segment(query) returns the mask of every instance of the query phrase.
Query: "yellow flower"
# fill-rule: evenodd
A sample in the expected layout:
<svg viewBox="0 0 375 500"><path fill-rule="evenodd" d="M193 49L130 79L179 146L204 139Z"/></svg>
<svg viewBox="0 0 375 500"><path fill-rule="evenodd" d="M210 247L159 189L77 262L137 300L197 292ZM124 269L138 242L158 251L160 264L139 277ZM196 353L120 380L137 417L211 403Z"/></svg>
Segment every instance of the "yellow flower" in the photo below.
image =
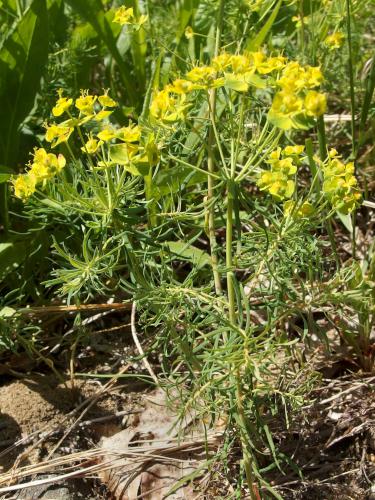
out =
<svg viewBox="0 0 375 500"><path fill-rule="evenodd" d="M120 25L131 24L134 22L134 12L132 7L128 8L124 7L126 6L121 6L116 10L113 22L120 24Z"/></svg>
<svg viewBox="0 0 375 500"><path fill-rule="evenodd" d="M267 163L271 163L272 164L274 160L279 160L281 153L281 147L278 147L277 149L271 152L269 156L269 160L267 160Z"/></svg>
<svg viewBox="0 0 375 500"><path fill-rule="evenodd" d="M52 148L56 147L59 144L68 140L74 129L73 127L67 126L63 123L64 124L53 124L46 127L45 139L49 142L53 143Z"/></svg>
<svg viewBox="0 0 375 500"><path fill-rule="evenodd" d="M185 30L185 34L184 32L186 38L189 39L193 38L194 36L194 32L191 26L187 26Z"/></svg>
<svg viewBox="0 0 375 500"><path fill-rule="evenodd" d="M270 73L274 71L280 71L285 65L286 58L282 56L275 56L277 57L272 57L268 58L264 61L261 64L257 65L257 71L261 74L266 74Z"/></svg>
<svg viewBox="0 0 375 500"><path fill-rule="evenodd" d="M325 38L324 43L329 49L330 50L335 50L340 48L343 44L345 37L345 35L341 32L336 32L330 35L329 35Z"/></svg>
<svg viewBox="0 0 375 500"><path fill-rule="evenodd" d="M326 98L324 94L311 90L306 95L304 103L305 108L308 116L319 117L325 113L327 107Z"/></svg>
<svg viewBox="0 0 375 500"><path fill-rule="evenodd" d="M303 145L295 145L293 146L288 146L284 148L283 153L284 155L289 156L297 155L301 155L304 151L305 146Z"/></svg>
<svg viewBox="0 0 375 500"><path fill-rule="evenodd" d="M47 153L44 148L34 149L34 152L32 166L30 171L36 178L37 182L44 180L53 176L60 172L64 168L66 164L66 159L62 154L56 155L51 153Z"/></svg>
<svg viewBox="0 0 375 500"><path fill-rule="evenodd" d="M97 134L97 136L100 140L105 142L109 141L115 137L116 135L113 129L106 128Z"/></svg>
<svg viewBox="0 0 375 500"><path fill-rule="evenodd" d="M231 65L231 60L233 56L229 53L225 52L217 56L212 59L212 67L217 71L223 71Z"/></svg>
<svg viewBox="0 0 375 500"><path fill-rule="evenodd" d="M287 64L282 72L282 76L278 79L277 84L285 90L292 91L299 91L316 87L320 85L323 81L323 76L319 67L314 67L310 66L304 67L300 66L298 62L293 61Z"/></svg>
<svg viewBox="0 0 375 500"><path fill-rule="evenodd" d="M317 67L307 66L305 70L306 89L307 88L313 88L319 86L320 86L324 79L323 75L321 71L320 67Z"/></svg>
<svg viewBox="0 0 375 500"><path fill-rule="evenodd" d="M302 111L303 107L303 103L302 99L295 94L291 92L285 91L281 91L276 94L273 101L271 108L273 112L288 116L296 114Z"/></svg>
<svg viewBox="0 0 375 500"><path fill-rule="evenodd" d="M293 200L288 200L283 204L284 212L285 217L290 216L294 218L306 218L310 216L314 213L314 208L312 204L308 202L304 202L298 206Z"/></svg>
<svg viewBox="0 0 375 500"><path fill-rule="evenodd" d="M210 66L197 66L187 73L186 77L191 81L196 83L200 85L204 88L208 86L216 86L219 81L215 80L216 74L216 69Z"/></svg>
<svg viewBox="0 0 375 500"><path fill-rule="evenodd" d="M86 153L92 155L90 154L94 154L103 143L103 141L98 140L91 137L85 144L85 146L81 147L81 150Z"/></svg>
<svg viewBox="0 0 375 500"><path fill-rule="evenodd" d="M168 88L167 88L156 93L152 101L150 108L150 113L154 118L158 120L162 120L168 122L173 122L184 119L185 110L190 106L185 104L185 94L181 94L177 99L171 96L169 92Z"/></svg>
<svg viewBox="0 0 375 500"><path fill-rule="evenodd" d="M36 188L36 178L32 175L26 174L18 175L18 176L12 180L14 192L14 195L21 200L25 201L35 192Z"/></svg>
<svg viewBox="0 0 375 500"><path fill-rule="evenodd" d="M109 96L108 95L106 91L105 94L102 95L98 97L98 100L100 104L104 107L110 107L108 108L116 107L117 105L116 101L115 101Z"/></svg>
<svg viewBox="0 0 375 500"><path fill-rule="evenodd" d="M288 176L281 172L266 171L261 173L260 177L257 183L258 186L261 191L265 190L269 192L277 201L281 201L284 199L289 198L293 195L295 188L295 182L287 177Z"/></svg>
<svg viewBox="0 0 375 500"><path fill-rule="evenodd" d="M246 73L250 71L254 72L255 70L254 66L251 63L250 58L245 55L232 55L230 59L231 66L234 73Z"/></svg>
<svg viewBox="0 0 375 500"><path fill-rule="evenodd" d="M194 85L191 81L183 79L177 79L172 82L172 84L167 87L167 90L179 94L184 94L194 90L195 86Z"/></svg>
<svg viewBox="0 0 375 500"><path fill-rule="evenodd" d="M95 121L101 121L105 119L113 113L113 110L108 110L102 109L102 110L97 113L96 113L94 117Z"/></svg>
<svg viewBox="0 0 375 500"><path fill-rule="evenodd" d="M58 92L59 98L56 103L52 110L52 114L56 117L60 116L69 109L73 102L73 99L69 98L63 97L63 90L61 89L60 88Z"/></svg>
<svg viewBox="0 0 375 500"><path fill-rule="evenodd" d="M129 126L119 129L117 135L116 133L116 137L122 141L130 143L139 141L141 136L141 130L139 126L137 125L130 124Z"/></svg>
<svg viewBox="0 0 375 500"><path fill-rule="evenodd" d="M80 97L76 99L75 105L78 110L84 115L86 116L93 115L94 111L94 105L96 101L97 97L95 96L88 95L87 92L81 91L81 95Z"/></svg>
<svg viewBox="0 0 375 500"><path fill-rule="evenodd" d="M331 148L329 151L328 155L330 158L334 158L338 156L338 152L335 148Z"/></svg>
<svg viewBox="0 0 375 500"><path fill-rule="evenodd" d="M164 89L156 93L152 101L150 108L150 113L154 118L161 119L169 109L173 105L175 101L171 97L168 90Z"/></svg>

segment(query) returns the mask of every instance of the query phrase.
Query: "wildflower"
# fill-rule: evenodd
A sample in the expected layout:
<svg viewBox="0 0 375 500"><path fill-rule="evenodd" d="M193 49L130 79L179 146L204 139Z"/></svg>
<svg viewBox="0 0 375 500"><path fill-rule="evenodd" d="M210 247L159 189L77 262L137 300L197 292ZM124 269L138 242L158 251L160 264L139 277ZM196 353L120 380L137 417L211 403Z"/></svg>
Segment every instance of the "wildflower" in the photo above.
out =
<svg viewBox="0 0 375 500"><path fill-rule="evenodd" d="M217 56L212 59L212 67L217 71L223 71L231 65L231 61L233 56L229 53L223 52L223 53Z"/></svg>
<svg viewBox="0 0 375 500"><path fill-rule="evenodd" d="M140 140L141 134L141 130L139 126L137 125L133 125L132 122L129 126L119 129L116 135L116 137L122 141L131 143L132 142L136 142Z"/></svg>
<svg viewBox="0 0 375 500"><path fill-rule="evenodd" d="M167 90L174 93L179 94L184 94L188 93L193 90L194 90L195 86L194 85L191 81L183 79L177 79L172 82L172 84L168 86Z"/></svg>
<svg viewBox="0 0 375 500"><path fill-rule="evenodd" d="M113 129L106 128L97 134L97 136L101 141L105 142L109 141L115 137L116 135Z"/></svg>
<svg viewBox="0 0 375 500"><path fill-rule="evenodd" d="M184 118L184 113L188 106L184 104L185 100L184 94L182 94L178 100L171 96L168 89L164 89L156 93L152 101L150 108L150 113L154 118L158 120L162 120L172 122L180 120Z"/></svg>
<svg viewBox="0 0 375 500"><path fill-rule="evenodd" d="M321 71L320 67L316 67L308 66L305 69L305 85L308 89L316 87L321 85L324 79L323 75Z"/></svg>
<svg viewBox="0 0 375 500"><path fill-rule="evenodd" d="M301 155L304 151L305 146L303 145L296 145L292 146L288 146L284 148L283 153L286 157L287 156Z"/></svg>
<svg viewBox="0 0 375 500"><path fill-rule="evenodd" d="M15 196L23 201L25 201L35 192L36 188L36 180L33 175L25 174L21 174L16 177L12 180L14 192Z"/></svg>
<svg viewBox="0 0 375 500"><path fill-rule="evenodd" d="M85 116L89 116L93 115L94 111L94 105L96 101L97 97L89 95L86 91L81 91L81 95L80 97L76 99L75 105L78 110Z"/></svg>
<svg viewBox="0 0 375 500"><path fill-rule="evenodd" d="M224 80L219 78L218 80L216 77L216 71L214 67L208 66L197 66L190 71L186 75L187 79L199 85L197 88L201 88L216 87L224 84Z"/></svg>
<svg viewBox="0 0 375 500"><path fill-rule="evenodd" d="M132 7L128 8L121 6L115 13L114 17L113 22L122 25L120 26L127 25L136 25L138 28L147 22L149 16L142 15L137 19L134 14L134 11Z"/></svg>
<svg viewBox="0 0 375 500"><path fill-rule="evenodd" d="M274 71L280 71L285 65L286 58L282 56L275 56L277 57L272 57L268 58L263 62L258 65L257 66L257 71L261 74L266 74L270 73Z"/></svg>
<svg viewBox="0 0 375 500"><path fill-rule="evenodd" d="M237 74L241 74L246 73L250 71L255 71L255 67L253 66L252 65L250 60L248 56L244 55L232 55L230 59L230 63L232 68L232 71Z"/></svg>
<svg viewBox="0 0 375 500"><path fill-rule="evenodd" d="M103 120L107 118L113 113L113 110L108 110L102 109L102 110L95 114L94 119L98 122Z"/></svg>
<svg viewBox="0 0 375 500"><path fill-rule="evenodd" d="M261 191L265 190L269 192L277 201L281 201L288 198L291 198L295 190L295 181L287 178L289 177L282 172L265 171L261 173L261 174L257 182L258 187Z"/></svg>
<svg viewBox="0 0 375 500"><path fill-rule="evenodd" d="M327 107L326 98L324 94L311 90L306 95L304 103L305 108L308 116L319 117L325 113Z"/></svg>
<svg viewBox="0 0 375 500"><path fill-rule="evenodd" d="M38 182L46 179L52 177L58 173L65 167L66 163L66 159L62 154L56 155L52 153L47 153L44 148L34 149L32 167L30 171L34 174Z"/></svg>
<svg viewBox="0 0 375 500"><path fill-rule="evenodd" d="M319 86L323 81L323 75L319 67L308 66L304 68L297 62L293 61L286 65L282 72L282 76L278 79L277 84L285 90L292 91L300 91L306 89L310 89Z"/></svg>
<svg viewBox="0 0 375 500"><path fill-rule="evenodd" d="M291 116L296 114L302 111L303 107L303 103L302 99L295 94L291 92L285 91L281 91L276 94L273 101L271 108L274 113L282 115Z"/></svg>
<svg viewBox="0 0 375 500"><path fill-rule="evenodd" d="M85 144L81 149L84 152L91 155L91 154L95 154L98 149L103 143L102 139L98 141L98 140L91 137Z"/></svg>
<svg viewBox="0 0 375 500"><path fill-rule="evenodd" d="M314 208L312 204L308 202L304 202L298 205L297 203L291 200L287 200L283 205L285 217L291 216L294 218L306 218L310 216L314 213Z"/></svg>
<svg viewBox="0 0 375 500"><path fill-rule="evenodd" d="M184 33L186 38L188 39L192 39L194 36L194 32L191 26L187 26Z"/></svg>
<svg viewBox="0 0 375 500"><path fill-rule="evenodd" d="M52 124L46 126L46 130L45 139L49 142L53 143L52 148L56 147L59 144L68 140L74 129L73 127L64 124L64 122L61 124Z"/></svg>
<svg viewBox="0 0 375 500"><path fill-rule="evenodd" d="M108 108L117 107L117 104L110 96L109 97L107 92L104 92L106 93L98 97L98 100L100 104L104 107L110 107Z"/></svg>
<svg viewBox="0 0 375 500"><path fill-rule="evenodd" d="M324 43L329 49L330 50L335 50L340 48L343 44L345 37L343 33L339 31L327 36L324 41Z"/></svg>
<svg viewBox="0 0 375 500"><path fill-rule="evenodd" d="M122 26L126 24L130 24L134 22L134 11L132 7L128 8L124 7L126 6L121 6L116 10L113 22L116 23L120 24Z"/></svg>
<svg viewBox="0 0 375 500"><path fill-rule="evenodd" d="M60 116L69 109L73 102L73 99L69 98L63 97L63 90L59 88L58 93L59 97L55 105L52 110L52 114L56 117Z"/></svg>
<svg viewBox="0 0 375 500"><path fill-rule="evenodd" d="M355 168L353 162L345 164L341 160L336 150L332 148L329 152L327 161L322 166L323 175L324 179L323 184L323 192L331 204L333 208L344 214L350 213L359 205L361 197L360 192L357 187L357 180L354 175Z"/></svg>

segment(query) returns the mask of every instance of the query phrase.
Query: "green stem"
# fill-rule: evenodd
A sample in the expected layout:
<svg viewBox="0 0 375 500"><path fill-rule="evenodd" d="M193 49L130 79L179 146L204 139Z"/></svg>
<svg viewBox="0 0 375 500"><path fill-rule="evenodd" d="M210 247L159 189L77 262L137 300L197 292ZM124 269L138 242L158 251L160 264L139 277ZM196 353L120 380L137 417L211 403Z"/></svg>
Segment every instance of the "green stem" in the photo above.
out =
<svg viewBox="0 0 375 500"><path fill-rule="evenodd" d="M236 319L235 296L234 282L233 261L232 251L233 235L233 219L234 197L234 185L232 180L228 181L227 200L227 211L226 234L226 256L227 278L227 287L229 310L229 318L231 323L235 325Z"/></svg>
<svg viewBox="0 0 375 500"><path fill-rule="evenodd" d="M322 115L317 121L317 127L319 146L320 158L323 163L327 157L327 144L326 137L324 119ZM337 247L334 233L331 220L327 219L326 228L334 254L336 263L338 270L341 266L340 259L337 251Z"/></svg>
<svg viewBox="0 0 375 500"><path fill-rule="evenodd" d="M211 262L214 279L216 294L220 295L222 291L220 276L218 268L217 244L215 230L215 209L214 196L215 184L213 176L215 169L215 160L213 150L213 145L215 141L215 129L214 127L216 111L216 89L209 89L209 112L211 125L209 129L208 144L208 161L207 168L208 172L207 183L208 226L208 231L211 255ZM217 22L214 56L218 55L220 48L224 8L224 0L220 0Z"/></svg>
<svg viewBox="0 0 375 500"><path fill-rule="evenodd" d="M355 160L357 152L357 147L355 137L355 97L354 82L353 59L352 45L351 28L351 15L350 0L346 0L346 21L347 35L349 55L348 64L349 73L350 89L351 111L351 124L352 146L352 159Z"/></svg>
<svg viewBox="0 0 375 500"><path fill-rule="evenodd" d="M0 222L1 222L3 226L4 236L7 237L9 229L9 223L8 200L8 188L7 183L4 183L0 185Z"/></svg>
<svg viewBox="0 0 375 500"><path fill-rule="evenodd" d="M254 486L255 482L253 473L252 468L252 459L250 449L250 444L248 438L247 428L246 423L246 417L242 401L241 376L240 372L237 370L236 377L237 382L236 391L237 405L241 429L240 430L242 448L243 458L244 467L251 500L257 500L254 490Z"/></svg>

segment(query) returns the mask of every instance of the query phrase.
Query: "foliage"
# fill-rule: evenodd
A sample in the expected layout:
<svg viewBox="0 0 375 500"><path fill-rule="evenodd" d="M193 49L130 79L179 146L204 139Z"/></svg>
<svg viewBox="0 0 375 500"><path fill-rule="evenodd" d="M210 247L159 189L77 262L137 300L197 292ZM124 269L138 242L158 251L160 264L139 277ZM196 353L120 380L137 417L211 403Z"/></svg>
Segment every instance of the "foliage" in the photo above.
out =
<svg viewBox="0 0 375 500"><path fill-rule="evenodd" d="M322 312L327 325L337 330L358 364L368 372L375 366L371 332L374 325L374 252L370 249L361 261L356 258L355 214L363 210L357 161L366 122L371 116L374 64L368 74L366 90L353 102L355 61L351 27L343 2L244 1L188 0L166 3L129 1L124 5L100 0L59 2L34 0L24 10L7 13L17 17L13 29L3 35L0 56L21 100L11 107L10 89L1 93L13 122L2 136L8 139L0 177L3 207L7 182L12 192L10 230L5 243L0 243L1 306L16 306L19 302L44 303L57 298L76 305L100 298L126 297L137 305L140 326L161 360L160 384L181 399L181 417L192 407L214 426L221 410L233 439L241 442L243 458L241 468L252 498L256 481L277 497L277 492L263 480L264 456L282 470L289 460L278 453L269 425L270 417L280 411L287 415L303 401L313 379L298 356L298 343L308 342L314 333L327 345L327 333L319 325L315 312ZM325 126L324 115L331 110L332 86L329 68L335 53L348 49L351 72L343 83L352 89L344 92L346 109L352 110L348 144ZM14 333L32 327L12 314L13 327L3 322L9 308L0 317L2 349L18 350L19 346L35 346L34 336ZM18 162L16 153L27 123L33 123L31 159L19 173L8 170ZM56 35L49 47L40 43L57 11L68 21L69 37ZM343 260L333 230L344 221L353 239L351 259ZM25 31L21 62L8 56L21 30ZM349 14L354 20L366 2L350 2ZM354 110L362 102L359 124ZM47 74L41 71L48 56ZM92 62L94 66L90 77L86 72ZM82 83L92 90L79 89Z"/></svg>

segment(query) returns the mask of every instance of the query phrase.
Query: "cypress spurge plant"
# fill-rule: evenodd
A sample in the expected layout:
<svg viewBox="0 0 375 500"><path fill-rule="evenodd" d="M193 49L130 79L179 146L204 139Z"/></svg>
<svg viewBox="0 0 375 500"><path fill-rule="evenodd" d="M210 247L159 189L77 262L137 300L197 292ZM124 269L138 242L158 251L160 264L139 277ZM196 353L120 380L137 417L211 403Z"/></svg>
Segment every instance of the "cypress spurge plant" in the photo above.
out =
<svg viewBox="0 0 375 500"><path fill-rule="evenodd" d="M319 159L311 148L291 141L292 129L309 130L326 111L326 97L318 90L324 78L318 67L304 66L279 54L268 55L262 51L238 53L220 52L220 9L216 53L208 64L197 64L153 94L148 111L141 120L120 128L109 121L117 103L106 93L96 96L84 91L78 99L60 94L53 110L54 121L46 125L46 140L52 148L64 148L63 153L55 154L42 147L36 150L26 172L13 179L15 195L27 202L28 213L42 224L64 225L63 219L68 215L71 222L64 242L55 241L55 276L47 282L70 300L80 301L95 294L131 293L140 313L140 323L153 339L155 351L162 353L161 365L167 390L171 384L180 391L181 414L193 409L214 426L220 415L226 422L228 447L239 437L243 458L241 464L251 498L257 498L257 482L277 496L261 476L271 457L275 467L282 468L282 459L272 438L269 421L281 407L286 413L303 398L304 386L287 363L294 341L285 325L288 320L305 319L323 295L312 292L322 280L332 280L317 230L338 212L350 213L361 201L352 163L345 163L334 148Z"/></svg>

